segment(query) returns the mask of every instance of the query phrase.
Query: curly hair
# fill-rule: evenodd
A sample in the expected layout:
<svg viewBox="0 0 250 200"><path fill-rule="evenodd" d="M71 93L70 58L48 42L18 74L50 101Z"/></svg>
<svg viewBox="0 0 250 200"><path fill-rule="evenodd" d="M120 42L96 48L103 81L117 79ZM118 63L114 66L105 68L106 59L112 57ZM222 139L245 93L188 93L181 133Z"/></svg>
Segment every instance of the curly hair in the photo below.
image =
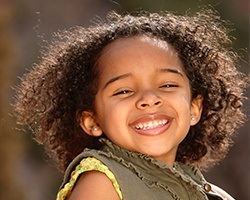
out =
<svg viewBox="0 0 250 200"><path fill-rule="evenodd" d="M107 21L99 22L88 28L75 27L67 31L58 32L55 36L53 41L42 54L41 59L29 72L22 77L21 83L16 89L14 109L18 124L27 125L33 132L38 143L44 144L49 154L54 157L60 170L64 171L70 162L85 148L101 149L101 144L98 139L83 132L79 124L80 115L85 110L95 111L94 104L98 81L98 73L95 65L103 48L117 38L147 35L166 41L176 49L182 62L190 82L193 98L203 95L203 110L201 119L197 125L191 127L187 136L180 144L177 153L176 160L183 163L195 163L202 169L208 169L225 157L238 127L244 122L245 118L242 108L244 98L243 93L247 85L247 77L236 69L238 58L237 54L231 49L231 41L224 21L213 11L204 9L194 14L187 14L180 16L169 12L153 13L141 12L134 14L128 14L120 15L113 11L107 15Z"/></svg>

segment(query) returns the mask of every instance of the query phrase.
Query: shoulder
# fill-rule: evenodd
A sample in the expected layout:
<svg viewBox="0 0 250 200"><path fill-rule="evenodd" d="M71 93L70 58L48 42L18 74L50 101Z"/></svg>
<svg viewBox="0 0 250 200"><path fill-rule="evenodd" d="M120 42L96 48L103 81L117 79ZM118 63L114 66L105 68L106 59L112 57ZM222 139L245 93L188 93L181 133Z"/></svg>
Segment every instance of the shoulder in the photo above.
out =
<svg viewBox="0 0 250 200"><path fill-rule="evenodd" d="M120 199L112 183L108 177L103 173L98 171L90 171L83 174L82 174L74 188L71 195L70 196L69 200L97 200L101 199L105 200L118 200Z"/></svg>
<svg viewBox="0 0 250 200"><path fill-rule="evenodd" d="M219 187L215 185L211 184L210 184L212 188L212 192L213 191L223 197L224 199L229 200L236 200L234 198L225 191Z"/></svg>
<svg viewBox="0 0 250 200"><path fill-rule="evenodd" d="M67 199L74 200L81 200L84 196L84 200L105 199L112 199L110 200L122 199L122 195L119 184L116 179L114 174L109 169L106 165L99 160L93 157L88 157L81 159L75 163L72 163L72 165L67 171L64 178L64 181L57 195L57 200L63 200ZM115 191L115 195L120 198L114 198L106 195L114 193L112 192Z"/></svg>

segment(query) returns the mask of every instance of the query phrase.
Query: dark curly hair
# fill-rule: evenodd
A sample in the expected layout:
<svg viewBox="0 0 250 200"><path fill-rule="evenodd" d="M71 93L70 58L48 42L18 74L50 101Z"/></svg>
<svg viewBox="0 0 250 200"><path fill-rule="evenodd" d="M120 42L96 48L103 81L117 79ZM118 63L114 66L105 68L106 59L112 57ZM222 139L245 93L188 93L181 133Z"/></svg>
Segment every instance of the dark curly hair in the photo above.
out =
<svg viewBox="0 0 250 200"><path fill-rule="evenodd" d="M50 46L43 52L41 60L22 78L20 86L16 87L14 110L19 124L26 125L34 132L35 138L39 143L44 144L49 154L55 157L60 169L64 171L70 162L86 147L98 149L102 147L99 140L84 133L79 124L81 113L85 110L95 111L94 104L98 81L98 71L95 65L102 50L105 46L118 38L145 35L166 41L174 47L178 53L190 81L193 98L203 95L203 110L200 122L191 128L187 136L179 146L176 160L183 163L196 163L203 169L207 169L220 161L226 155L238 127L244 122L245 116L242 111L243 93L247 85L247 77L235 69L238 61L238 56L231 48L231 40L223 22L214 11L204 9L194 14L179 16L169 12L156 13L138 12L140 13L119 15L115 12L109 12L106 22L99 22L88 28L76 27L66 31L58 32Z"/></svg>

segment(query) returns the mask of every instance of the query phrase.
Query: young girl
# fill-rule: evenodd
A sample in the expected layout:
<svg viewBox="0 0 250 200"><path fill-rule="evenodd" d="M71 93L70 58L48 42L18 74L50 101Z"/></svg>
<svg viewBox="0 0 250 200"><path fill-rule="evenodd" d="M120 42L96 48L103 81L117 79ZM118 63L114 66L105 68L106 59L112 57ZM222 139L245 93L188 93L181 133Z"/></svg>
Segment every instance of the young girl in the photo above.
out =
<svg viewBox="0 0 250 200"><path fill-rule="evenodd" d="M65 173L65 178L57 197L58 200L68 199L72 200L121 199L127 200L178 199L233 199L227 193L206 181L200 171L209 169L225 157L234 137L236 128L244 122L244 115L241 110L243 97L242 93L246 86L246 77L236 70L237 55L230 48L231 41L227 35L227 30L217 15L210 11L204 10L194 15L177 16L170 13L139 13L135 16L128 14L122 16L114 12L109 13L107 21L88 28L77 27L69 31L61 32L42 57L41 62L22 78L21 84L18 88L14 107L20 124L27 125L33 131L38 142L45 145L48 151L56 160L60 169Z"/></svg>

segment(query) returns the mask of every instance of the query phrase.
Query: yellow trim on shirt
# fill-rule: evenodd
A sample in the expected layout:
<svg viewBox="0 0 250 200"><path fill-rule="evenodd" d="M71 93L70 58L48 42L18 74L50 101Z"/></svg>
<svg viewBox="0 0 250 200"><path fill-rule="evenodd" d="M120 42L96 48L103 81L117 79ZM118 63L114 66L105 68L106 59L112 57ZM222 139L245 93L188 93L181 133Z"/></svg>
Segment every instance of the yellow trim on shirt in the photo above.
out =
<svg viewBox="0 0 250 200"><path fill-rule="evenodd" d="M101 172L105 174L111 181L120 199L122 200L122 195L119 184L118 183L114 175L109 169L106 165L104 165L101 161L97 159L92 157L88 157L88 158L83 159L80 163L71 174L71 177L68 183L64 185L64 187L58 192L56 200L66 200L70 195L77 180L82 173L89 171L93 171L93 170Z"/></svg>

